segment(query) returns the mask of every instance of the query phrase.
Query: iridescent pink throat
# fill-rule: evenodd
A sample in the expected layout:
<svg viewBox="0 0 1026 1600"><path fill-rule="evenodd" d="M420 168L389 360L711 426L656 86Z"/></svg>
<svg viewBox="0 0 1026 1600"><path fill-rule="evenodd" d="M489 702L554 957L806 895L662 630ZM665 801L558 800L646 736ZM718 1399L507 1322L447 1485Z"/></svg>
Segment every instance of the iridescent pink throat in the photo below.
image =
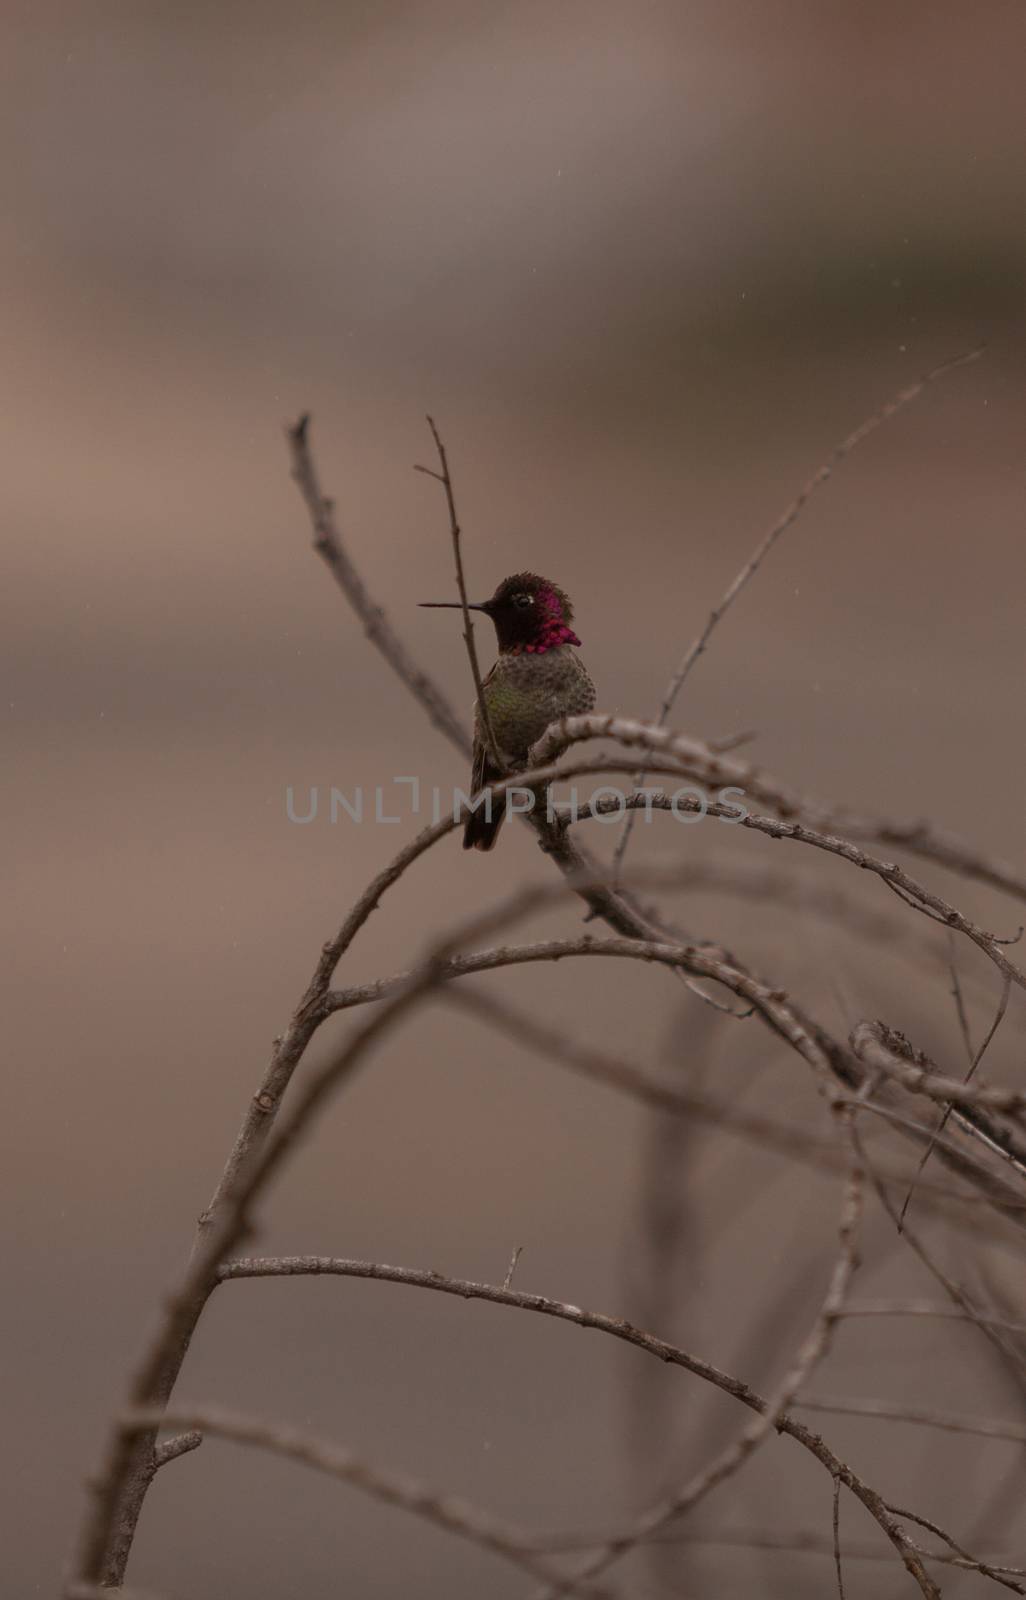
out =
<svg viewBox="0 0 1026 1600"><path fill-rule="evenodd" d="M514 646L508 653L514 655L527 654L543 654L550 650L566 644L570 644L579 647L581 642L578 636L565 624L560 624L554 630L547 629L542 642Z"/></svg>
<svg viewBox="0 0 1026 1600"><path fill-rule="evenodd" d="M564 620L561 599L551 590L543 591L537 596L537 604L545 616L539 640L535 643L514 646L509 653L516 655L523 653L542 654L566 644L580 646L581 641Z"/></svg>

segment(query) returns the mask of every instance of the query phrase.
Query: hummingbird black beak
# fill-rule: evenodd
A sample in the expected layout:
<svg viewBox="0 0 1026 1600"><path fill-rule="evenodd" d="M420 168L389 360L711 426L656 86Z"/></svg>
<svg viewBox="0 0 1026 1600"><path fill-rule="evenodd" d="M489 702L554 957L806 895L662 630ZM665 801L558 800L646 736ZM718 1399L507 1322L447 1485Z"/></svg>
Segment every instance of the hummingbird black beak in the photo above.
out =
<svg viewBox="0 0 1026 1600"><path fill-rule="evenodd" d="M462 605L460 601L451 602L422 602L418 603L420 607L437 608L451 608L462 609ZM478 610L487 612L489 608L488 603L475 603L467 602L467 608L471 610Z"/></svg>

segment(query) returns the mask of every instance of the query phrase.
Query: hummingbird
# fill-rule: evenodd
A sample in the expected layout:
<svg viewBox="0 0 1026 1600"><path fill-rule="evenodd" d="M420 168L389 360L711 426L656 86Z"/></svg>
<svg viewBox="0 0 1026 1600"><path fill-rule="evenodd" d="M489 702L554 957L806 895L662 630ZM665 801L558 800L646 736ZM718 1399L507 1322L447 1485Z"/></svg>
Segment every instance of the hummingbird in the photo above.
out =
<svg viewBox="0 0 1026 1600"><path fill-rule="evenodd" d="M573 611L568 595L553 582L528 571L503 579L490 600L468 607L486 613L495 625L499 656L482 683L483 696L498 752L507 767L506 775L499 771L491 758L479 703L475 707L471 792L476 793L496 779L525 768L529 750L553 720L582 713L593 710L597 696L592 681L576 652L581 642L571 626ZM464 824L463 846L484 851L492 849L506 812L500 801L490 819L483 809L469 813ZM460 608L460 602L422 602L426 606Z"/></svg>

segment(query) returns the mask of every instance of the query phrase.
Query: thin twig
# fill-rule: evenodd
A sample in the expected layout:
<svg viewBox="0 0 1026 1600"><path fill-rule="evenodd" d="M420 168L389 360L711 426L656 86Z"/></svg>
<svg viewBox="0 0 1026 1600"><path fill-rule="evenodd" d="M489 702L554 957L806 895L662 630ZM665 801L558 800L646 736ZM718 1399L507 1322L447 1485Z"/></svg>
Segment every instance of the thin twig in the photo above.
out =
<svg viewBox="0 0 1026 1600"><path fill-rule="evenodd" d="M922 1317L963 1322L976 1321L1011 1332L1026 1335L1026 1322L980 1314L973 1318L956 1307L936 1304L926 1301L881 1300L849 1303L842 1314L845 1318L872 1317Z"/></svg>
<svg viewBox="0 0 1026 1600"><path fill-rule="evenodd" d="M368 638L423 707L432 723L465 755L470 754L470 739L458 715L429 675L417 664L389 622L382 607L370 595L345 546L337 524L333 502L323 494L309 442L310 415L305 413L287 432L292 476L308 509L314 533L314 545L362 623Z"/></svg>
<svg viewBox="0 0 1026 1600"><path fill-rule="evenodd" d="M658 1545L672 1547L683 1545L710 1546L833 1557L833 1539L812 1531L787 1534L769 1530L724 1530L699 1531L686 1527L679 1530L671 1530L652 1542ZM1026 1578L1026 1567L1002 1565L996 1562L983 1563L972 1557L964 1558L947 1550L928 1550L918 1546L917 1551L925 1560L965 1570L983 1570L988 1574ZM590 1548L600 1543L605 1534L550 1535L536 1541L536 1548L552 1553ZM844 1545L843 1559L875 1562L890 1562L892 1556L877 1543L852 1543Z"/></svg>
<svg viewBox="0 0 1026 1600"><path fill-rule="evenodd" d="M974 1060L974 1051L964 997L957 966L957 950L953 932L949 929L946 934L948 951L948 969L952 986L951 991L960 1030L969 1064Z"/></svg>
<svg viewBox="0 0 1026 1600"><path fill-rule="evenodd" d="M924 1426L940 1430L1020 1444L1026 1443L1026 1425L927 1408L901 1406L878 1400L836 1396L806 1396L795 1403L797 1408L822 1413L857 1416Z"/></svg>
<svg viewBox="0 0 1026 1600"><path fill-rule="evenodd" d="M839 1600L846 1600L843 1577L842 1556L840 1541L840 1480L835 1478L833 1482L832 1503L832 1530L833 1552L839 1595Z"/></svg>
<svg viewBox="0 0 1026 1600"><path fill-rule="evenodd" d="M964 1567L975 1571L1017 1594L1026 1596L1026 1589L1009 1575L992 1565L972 1556L964 1547L934 1521L919 1514L890 1504L888 1509L896 1516L909 1520L931 1532L945 1542L956 1557L960 1559Z"/></svg>
<svg viewBox="0 0 1026 1600"><path fill-rule="evenodd" d="M930 1156L952 1113L953 1106L949 1103L940 1116L934 1136L923 1153L899 1214L898 1231L902 1231L906 1214L916 1189L917 1183ZM978 1051L972 1058L963 1083L968 1084L978 1068L1006 1013L1010 991L1010 980L1006 975L995 1018ZM966 1044L971 1048L967 1027L964 1035ZM957 985L957 975L955 975L956 990L960 1000L960 990Z"/></svg>
<svg viewBox="0 0 1026 1600"><path fill-rule="evenodd" d="M447 452L433 417L429 414L426 419L434 441L441 468L440 473L419 465L416 470L434 478L443 485L450 522L450 531L455 564L455 575L464 624L464 639L470 664L480 718L490 758L497 771L501 773L506 769L494 733L483 687L483 680L476 650L473 624L469 610L461 548L461 534Z"/></svg>
<svg viewBox="0 0 1026 1600"><path fill-rule="evenodd" d="M503 1284L503 1289L508 1292L511 1288L513 1278L524 1247L519 1245L514 1248Z"/></svg>
<svg viewBox="0 0 1026 1600"><path fill-rule="evenodd" d="M1000 1177L991 1167L976 1159L944 1135L936 1144L937 1151L951 1171L970 1182L977 1189L977 1202L988 1206L1014 1225L1019 1233L1026 1227L1026 1197L1022 1191ZM924 1123L877 1099L869 1099L859 1104L862 1111L913 1137L921 1145L929 1141L934 1131ZM958 1114L960 1131L975 1136L987 1149L1005 1155L979 1124L987 1125L987 1119L977 1112L968 1110ZM904 1192L908 1184L905 1177L897 1186ZM964 1202L971 1203L968 1196L962 1196Z"/></svg>
<svg viewBox="0 0 1026 1600"><path fill-rule="evenodd" d="M978 360L986 347L981 345L940 364L912 384L902 389L842 440L805 484L760 542L753 554L737 574L709 616L702 630L691 643L670 679L656 718L657 727L665 725L678 695L694 665L706 649L710 636L724 615L753 576L782 534L796 521L809 498L832 474L836 468L861 442L906 405L918 397L927 386L953 371ZM630 839L634 818L630 814L626 817L614 854L614 877L617 876ZM635 786L641 785L648 767L644 762L636 773Z"/></svg>
<svg viewBox="0 0 1026 1600"><path fill-rule="evenodd" d="M916 964L932 979L936 977L938 952L934 934L892 909L889 902L883 907L869 906L843 888L788 868L774 868L744 857L725 859L697 856L683 864L673 887L687 891L689 895L710 894L737 898L752 904L765 903L775 911L791 910L829 921L840 934L872 944L875 955L881 941L886 941L889 950ZM601 798L579 806L575 817L558 805L555 814L568 826L620 810L619 800ZM671 811L671 796L647 791L623 797L627 808ZM962 976L963 987L971 986L982 991L987 978L973 969Z"/></svg>

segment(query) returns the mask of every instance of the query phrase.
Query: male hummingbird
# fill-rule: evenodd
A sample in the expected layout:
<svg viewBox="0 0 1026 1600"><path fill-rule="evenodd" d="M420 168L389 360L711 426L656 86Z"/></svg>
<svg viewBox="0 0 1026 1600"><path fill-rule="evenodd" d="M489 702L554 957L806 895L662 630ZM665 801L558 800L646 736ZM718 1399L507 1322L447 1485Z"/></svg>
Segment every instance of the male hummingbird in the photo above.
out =
<svg viewBox="0 0 1026 1600"><path fill-rule="evenodd" d="M500 656L481 684L494 740L508 771L524 770L529 751L551 722L565 716L587 713L595 707L595 688L575 649L581 642L570 626L574 614L567 594L553 582L526 571L504 579L490 600L470 606L487 614L495 625ZM498 801L489 820L483 808L468 814L464 827L463 848L492 849L505 814L505 803ZM479 706L475 706L475 716L471 789L474 794L502 775L491 760ZM459 607L459 602L423 602L429 606Z"/></svg>

